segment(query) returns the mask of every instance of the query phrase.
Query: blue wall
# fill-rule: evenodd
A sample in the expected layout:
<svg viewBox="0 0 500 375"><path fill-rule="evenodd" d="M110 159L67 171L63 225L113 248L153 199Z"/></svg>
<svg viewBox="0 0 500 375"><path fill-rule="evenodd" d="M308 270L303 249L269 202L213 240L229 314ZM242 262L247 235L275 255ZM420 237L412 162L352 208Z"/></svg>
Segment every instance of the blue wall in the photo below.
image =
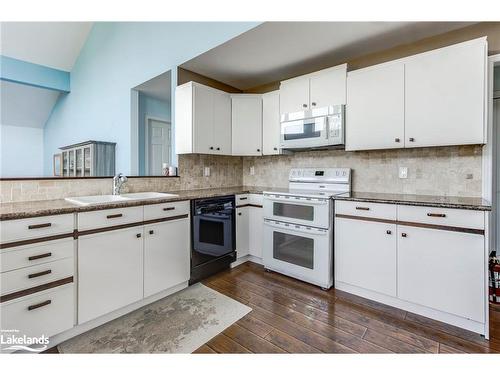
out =
<svg viewBox="0 0 500 375"><path fill-rule="evenodd" d="M43 129L33 127L2 125L0 127L0 177L39 177L43 176ZM52 175L52 166L49 171Z"/></svg>
<svg viewBox="0 0 500 375"><path fill-rule="evenodd" d="M171 103L153 98L139 92L139 135L138 139L139 151L139 175L145 175L145 127L146 125L145 120L146 116L153 117L167 121L171 121Z"/></svg>
<svg viewBox="0 0 500 375"><path fill-rule="evenodd" d="M98 23L94 25L71 73L71 93L60 98L53 111L45 127L44 146L44 169L47 174L51 172L52 155L62 146L88 140L112 141L117 143L117 172L130 173L131 161L131 88L177 66L190 59L258 25L256 22L239 22L235 23L223 22L120 22L116 23ZM175 82L175 73L171 78Z"/></svg>

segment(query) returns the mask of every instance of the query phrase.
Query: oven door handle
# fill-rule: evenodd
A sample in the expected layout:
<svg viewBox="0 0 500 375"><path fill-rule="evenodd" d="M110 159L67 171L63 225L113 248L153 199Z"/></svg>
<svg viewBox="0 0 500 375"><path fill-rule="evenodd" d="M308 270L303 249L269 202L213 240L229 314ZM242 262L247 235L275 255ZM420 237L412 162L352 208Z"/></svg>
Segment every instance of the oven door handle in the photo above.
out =
<svg viewBox="0 0 500 375"><path fill-rule="evenodd" d="M266 195L264 199L265 199L271 202L280 202L291 203L295 204L300 203L306 205L327 205L329 200L330 199L320 199L318 200L314 199L309 200L305 199L301 199L289 198L290 199L282 198L277 198L270 196Z"/></svg>
<svg viewBox="0 0 500 375"><path fill-rule="evenodd" d="M274 223L270 221L264 220L264 225L275 228L280 229L296 232L299 232L317 236L320 235L327 235L328 231L325 229L321 229L312 227L308 227L295 224L290 224L287 226L284 224L280 224Z"/></svg>

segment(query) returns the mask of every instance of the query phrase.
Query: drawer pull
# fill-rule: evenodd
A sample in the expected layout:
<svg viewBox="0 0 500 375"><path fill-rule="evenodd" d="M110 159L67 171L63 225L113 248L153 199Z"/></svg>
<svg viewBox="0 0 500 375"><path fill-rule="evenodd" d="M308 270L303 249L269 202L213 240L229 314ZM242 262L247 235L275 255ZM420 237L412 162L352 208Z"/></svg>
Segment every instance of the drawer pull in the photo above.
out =
<svg viewBox="0 0 500 375"><path fill-rule="evenodd" d="M137 239L138 238L141 238L142 235L139 233L140 234L136 234Z"/></svg>
<svg viewBox="0 0 500 375"><path fill-rule="evenodd" d="M50 252L48 253L46 253L32 256L28 257L28 260L31 261L48 257L52 256L52 253Z"/></svg>
<svg viewBox="0 0 500 375"><path fill-rule="evenodd" d="M249 198L247 197L240 197L239 200L246 200Z"/></svg>
<svg viewBox="0 0 500 375"><path fill-rule="evenodd" d="M38 277L46 275L51 274L52 271L50 270L45 270L47 271L37 272L39 273L29 274L28 277L29 279Z"/></svg>
<svg viewBox="0 0 500 375"><path fill-rule="evenodd" d="M119 213L121 214L117 214L107 215L107 219L109 219L118 218L123 216L123 214Z"/></svg>
<svg viewBox="0 0 500 375"><path fill-rule="evenodd" d="M357 205L356 210L361 210L368 211L371 209L368 207L362 207L358 206Z"/></svg>
<svg viewBox="0 0 500 375"><path fill-rule="evenodd" d="M175 210L175 207L167 207L163 208L163 211L168 211Z"/></svg>
<svg viewBox="0 0 500 375"><path fill-rule="evenodd" d="M446 217L446 214L429 213L428 214L427 212L427 216L430 217L438 217L442 218Z"/></svg>
<svg viewBox="0 0 500 375"><path fill-rule="evenodd" d="M154 230L150 230L149 233L151 235L155 234L154 233Z"/></svg>
<svg viewBox="0 0 500 375"><path fill-rule="evenodd" d="M28 306L28 309L29 311L40 308L47 305L51 304L51 300L46 300L46 301L33 305Z"/></svg>
<svg viewBox="0 0 500 375"><path fill-rule="evenodd" d="M386 233L386 234L391 235L392 233L392 231L391 230L387 230Z"/></svg>
<svg viewBox="0 0 500 375"><path fill-rule="evenodd" d="M52 224L50 223L44 223L42 224L29 225L28 228L29 229L38 229L42 228L51 227Z"/></svg>
<svg viewBox="0 0 500 375"><path fill-rule="evenodd" d="M402 233L401 236L405 238L407 237L407 234L406 233Z"/></svg>

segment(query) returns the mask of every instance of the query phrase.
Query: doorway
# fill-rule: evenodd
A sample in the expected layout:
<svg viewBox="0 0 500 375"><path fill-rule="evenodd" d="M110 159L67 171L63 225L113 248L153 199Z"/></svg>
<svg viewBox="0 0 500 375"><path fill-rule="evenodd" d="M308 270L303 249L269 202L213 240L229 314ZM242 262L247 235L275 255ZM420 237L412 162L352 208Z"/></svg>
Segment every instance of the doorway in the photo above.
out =
<svg viewBox="0 0 500 375"><path fill-rule="evenodd" d="M146 117L145 121L146 125L145 130L145 166L146 174L151 176L162 175L163 166L169 166L171 163L171 122L156 118Z"/></svg>

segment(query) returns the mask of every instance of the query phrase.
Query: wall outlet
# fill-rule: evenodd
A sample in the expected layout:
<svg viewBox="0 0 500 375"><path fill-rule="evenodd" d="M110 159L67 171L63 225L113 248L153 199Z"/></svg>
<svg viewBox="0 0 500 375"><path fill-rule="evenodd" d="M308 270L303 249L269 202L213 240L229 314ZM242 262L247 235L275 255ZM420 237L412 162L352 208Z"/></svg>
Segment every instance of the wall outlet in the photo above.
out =
<svg viewBox="0 0 500 375"><path fill-rule="evenodd" d="M399 178L402 179L407 179L408 177L408 167L399 167Z"/></svg>
<svg viewBox="0 0 500 375"><path fill-rule="evenodd" d="M255 168L256 167L252 166L250 168L250 175L255 175Z"/></svg>
<svg viewBox="0 0 500 375"><path fill-rule="evenodd" d="M204 167L204 177L209 177L210 175L210 167Z"/></svg>

